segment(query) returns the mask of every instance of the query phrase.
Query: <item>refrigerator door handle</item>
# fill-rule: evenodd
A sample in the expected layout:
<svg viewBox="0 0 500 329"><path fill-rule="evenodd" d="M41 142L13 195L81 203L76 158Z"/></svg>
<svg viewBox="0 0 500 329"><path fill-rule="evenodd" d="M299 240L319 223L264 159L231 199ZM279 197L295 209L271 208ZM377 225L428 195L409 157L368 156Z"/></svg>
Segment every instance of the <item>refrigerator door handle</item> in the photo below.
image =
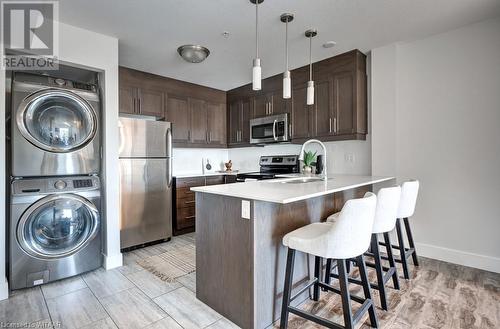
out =
<svg viewBox="0 0 500 329"><path fill-rule="evenodd" d="M168 189L172 187L173 174L172 161L172 133L171 128L168 128L167 131L166 135L167 149L167 183Z"/></svg>

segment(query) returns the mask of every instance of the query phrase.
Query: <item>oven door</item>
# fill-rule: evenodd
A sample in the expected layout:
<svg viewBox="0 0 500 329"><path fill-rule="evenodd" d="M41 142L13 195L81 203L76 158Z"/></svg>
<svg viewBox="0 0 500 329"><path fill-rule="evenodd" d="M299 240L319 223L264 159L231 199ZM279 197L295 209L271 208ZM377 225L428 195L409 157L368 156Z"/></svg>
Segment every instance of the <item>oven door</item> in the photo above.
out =
<svg viewBox="0 0 500 329"><path fill-rule="evenodd" d="M281 114L279 115L271 116L253 119L250 122L250 143L253 144L274 143L279 142L284 142L288 141L288 114Z"/></svg>

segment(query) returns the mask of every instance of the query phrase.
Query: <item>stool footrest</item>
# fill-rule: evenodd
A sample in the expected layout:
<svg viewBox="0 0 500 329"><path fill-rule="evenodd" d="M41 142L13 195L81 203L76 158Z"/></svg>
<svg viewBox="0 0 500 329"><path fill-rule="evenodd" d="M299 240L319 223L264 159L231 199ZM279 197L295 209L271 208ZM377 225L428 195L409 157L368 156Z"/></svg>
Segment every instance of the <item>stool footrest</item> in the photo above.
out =
<svg viewBox="0 0 500 329"><path fill-rule="evenodd" d="M318 281L318 279L316 278L312 280L311 280L302 288L294 295L290 298L290 302L297 298L297 297L303 293Z"/></svg>
<svg viewBox="0 0 500 329"><path fill-rule="evenodd" d="M308 320L316 323L322 326L329 328L335 328L344 329L345 327L333 322L310 313L301 310L295 307L289 306L288 308L289 312L293 313Z"/></svg>
<svg viewBox="0 0 500 329"><path fill-rule="evenodd" d="M358 323L370 307L372 306L373 302L374 301L366 299L364 303L362 305L355 313L353 317L353 323Z"/></svg>
<svg viewBox="0 0 500 329"><path fill-rule="evenodd" d="M341 294L340 289L334 287L325 283L321 282L318 283L320 287L338 294ZM349 295L352 300L357 302L361 304L365 302L366 299L355 295L349 294Z"/></svg>

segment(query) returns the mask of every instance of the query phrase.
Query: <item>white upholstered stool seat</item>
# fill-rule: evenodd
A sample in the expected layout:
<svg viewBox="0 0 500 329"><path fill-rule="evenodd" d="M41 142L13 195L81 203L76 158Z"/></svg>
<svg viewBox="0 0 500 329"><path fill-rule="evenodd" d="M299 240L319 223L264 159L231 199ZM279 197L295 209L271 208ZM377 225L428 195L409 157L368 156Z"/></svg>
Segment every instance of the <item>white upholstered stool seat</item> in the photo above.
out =
<svg viewBox="0 0 500 329"><path fill-rule="evenodd" d="M372 327L378 327L375 309L372 299L363 254L369 248L377 200L375 193L367 192L363 198L348 200L339 214L336 223L314 223L295 230L285 235L282 241L284 246L288 247L280 324L280 328L286 328L288 324L288 316L290 312L327 327L334 328L352 328L368 312ZM293 300L300 295L300 292L291 297L293 282L295 251L315 255L314 274L314 279L299 291L313 287L313 300L318 301L321 289L341 294L344 318L344 327L329 320L304 311L290 305ZM359 268L365 298L349 294L348 277L346 270L346 259L353 259ZM339 269L339 279L340 289L321 281L322 258L326 258L328 262L336 261ZM353 315L350 303L351 299L362 304L361 308Z"/></svg>

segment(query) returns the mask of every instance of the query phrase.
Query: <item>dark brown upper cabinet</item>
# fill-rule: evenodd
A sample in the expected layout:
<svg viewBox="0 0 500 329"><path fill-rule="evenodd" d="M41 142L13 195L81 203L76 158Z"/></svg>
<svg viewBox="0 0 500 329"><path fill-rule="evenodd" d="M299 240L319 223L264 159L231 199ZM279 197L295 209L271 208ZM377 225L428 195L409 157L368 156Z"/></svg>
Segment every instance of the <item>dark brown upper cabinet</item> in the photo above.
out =
<svg viewBox="0 0 500 329"><path fill-rule="evenodd" d="M167 112L166 116L168 121L172 122L172 140L174 144L185 144L189 143L190 139L190 131L191 127L190 122L190 114L188 102L188 98L182 96L170 95L167 101Z"/></svg>
<svg viewBox="0 0 500 329"><path fill-rule="evenodd" d="M228 112L229 118L227 127L228 133L228 145L235 146L246 146L250 145L250 120L252 116L253 108L253 102L249 97L244 99L239 99L234 101L228 100Z"/></svg>
<svg viewBox="0 0 500 329"><path fill-rule="evenodd" d="M227 133L226 124L226 105L222 104L207 102L206 104L208 121L207 125L208 139L208 144L215 146L226 146L226 137Z"/></svg>
<svg viewBox="0 0 500 329"><path fill-rule="evenodd" d="M162 118L165 116L166 94L154 81L142 81L135 79L130 75L128 70L124 70L120 69L119 74L119 113L153 116L158 118Z"/></svg>

